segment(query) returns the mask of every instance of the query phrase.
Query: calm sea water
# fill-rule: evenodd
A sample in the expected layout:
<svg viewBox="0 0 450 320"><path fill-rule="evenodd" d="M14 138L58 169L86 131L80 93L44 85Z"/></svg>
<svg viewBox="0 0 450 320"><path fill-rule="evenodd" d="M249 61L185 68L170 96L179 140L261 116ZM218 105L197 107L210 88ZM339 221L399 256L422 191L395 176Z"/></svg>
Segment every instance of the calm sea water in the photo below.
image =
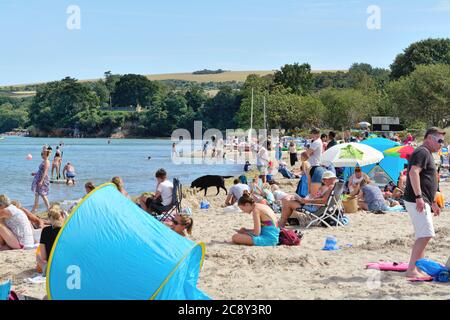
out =
<svg viewBox="0 0 450 320"><path fill-rule="evenodd" d="M41 162L40 153L44 144L49 144L55 149L60 142L64 142L63 164L70 162L75 165L77 176L75 186L51 184L49 201L57 201L78 199L84 195L84 183L92 180L96 185L109 181L114 176L120 176L124 180L127 191L134 196L146 191L154 191L156 181L154 177L155 171L162 167L168 171L170 179L177 176L184 185L190 185L191 181L203 175L209 174L226 175L237 175L241 173L243 166L232 164L202 165L175 165L171 159L171 140L136 140L132 139L118 140L111 140L111 144L108 144L108 139L74 139L7 137L0 141L0 194L6 194L12 199L19 200L25 207L32 207L34 198L31 188L33 178L30 173L37 171ZM31 161L25 159L29 153L34 157ZM149 155L152 159L148 160Z"/></svg>

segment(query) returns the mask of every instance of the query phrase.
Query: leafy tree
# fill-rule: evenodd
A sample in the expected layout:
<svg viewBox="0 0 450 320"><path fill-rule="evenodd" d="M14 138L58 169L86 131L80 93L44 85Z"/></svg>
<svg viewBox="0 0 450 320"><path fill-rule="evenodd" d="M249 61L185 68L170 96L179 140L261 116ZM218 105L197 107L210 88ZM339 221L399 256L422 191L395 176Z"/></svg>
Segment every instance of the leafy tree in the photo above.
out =
<svg viewBox="0 0 450 320"><path fill-rule="evenodd" d="M202 118L204 122L204 127L209 128L215 128L221 130L232 129L236 127L236 123L234 117L236 113L239 109L241 102L241 97L238 91L234 90L229 87L223 87L216 96L212 98L207 101L201 114Z"/></svg>
<svg viewBox="0 0 450 320"><path fill-rule="evenodd" d="M413 43L400 54L396 58L391 67L391 78L395 80L412 73L419 65L442 64L450 64L450 39L432 39L428 39Z"/></svg>
<svg viewBox="0 0 450 320"><path fill-rule="evenodd" d="M4 104L0 105L0 133L10 131L16 128L24 128L28 120L28 113L25 108L17 108L13 106L13 105L9 103Z"/></svg>
<svg viewBox="0 0 450 320"><path fill-rule="evenodd" d="M296 94L305 95L312 91L313 83L313 76L311 72L311 66L305 63L301 65L297 63L293 64L287 64L281 68L281 70L276 72L274 78L274 82L285 87L290 89Z"/></svg>
<svg viewBox="0 0 450 320"><path fill-rule="evenodd" d="M444 125L443 118L450 116L450 66L443 64L427 65L418 66L414 72L412 72L410 76L404 77L397 81L391 83L388 92L390 101L393 107L393 113L399 116L409 125L418 119L422 120L429 125Z"/></svg>
<svg viewBox="0 0 450 320"><path fill-rule="evenodd" d="M63 80L49 83L44 86L37 91L35 98L30 108L30 122L34 127L47 133L51 132L54 128L76 128L75 116L79 113L88 110L98 108L99 100L95 94L87 85L79 83L76 79L67 77Z"/></svg>
<svg viewBox="0 0 450 320"><path fill-rule="evenodd" d="M131 106L137 107L139 105L143 107L149 107L151 104L153 96L159 91L160 87L158 83L148 80L145 76L132 74L128 74L123 76L122 76L115 86L112 96L112 103L114 107L118 107Z"/></svg>
<svg viewBox="0 0 450 320"><path fill-rule="evenodd" d="M91 90L95 93L99 100L99 106L104 108L109 106L110 93L108 89L108 88L103 80L102 80L97 81L88 83L87 84Z"/></svg>
<svg viewBox="0 0 450 320"><path fill-rule="evenodd" d="M378 114L378 100L379 96L375 95L370 95L361 91L353 89L343 89L339 90L330 88L322 90L319 94L320 99L326 108L325 117L324 119L328 127L338 130L345 128L350 128L362 121L367 121L369 118Z"/></svg>
<svg viewBox="0 0 450 320"><path fill-rule="evenodd" d="M184 95L184 97L189 108L191 108L194 112L198 112L202 107L204 105L208 98L206 95L204 90L199 86L192 86Z"/></svg>
<svg viewBox="0 0 450 320"><path fill-rule="evenodd" d="M104 80L104 82L109 92L110 93L114 92L116 84L120 80L121 76L121 75L116 74L112 74L111 71L108 71L104 73L105 82Z"/></svg>

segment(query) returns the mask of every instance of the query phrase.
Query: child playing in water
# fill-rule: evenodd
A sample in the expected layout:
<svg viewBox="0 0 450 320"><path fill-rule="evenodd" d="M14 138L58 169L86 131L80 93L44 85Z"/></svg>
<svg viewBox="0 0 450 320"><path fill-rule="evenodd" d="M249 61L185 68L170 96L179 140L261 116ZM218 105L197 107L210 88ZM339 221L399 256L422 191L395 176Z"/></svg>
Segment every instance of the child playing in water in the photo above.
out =
<svg viewBox="0 0 450 320"><path fill-rule="evenodd" d="M245 213L252 214L254 225L254 229L249 229L241 228L232 238L232 240L235 244L251 246L276 246L278 243L280 230L277 223L277 217L271 208L266 205L256 203L249 193L245 191L243 196L239 199L238 204L239 208Z"/></svg>

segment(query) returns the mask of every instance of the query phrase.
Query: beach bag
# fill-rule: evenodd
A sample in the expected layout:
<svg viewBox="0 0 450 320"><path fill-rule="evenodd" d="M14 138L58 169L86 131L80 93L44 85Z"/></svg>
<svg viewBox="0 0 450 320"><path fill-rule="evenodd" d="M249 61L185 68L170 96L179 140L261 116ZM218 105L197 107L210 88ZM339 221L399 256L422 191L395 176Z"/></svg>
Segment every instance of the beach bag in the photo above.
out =
<svg viewBox="0 0 450 320"><path fill-rule="evenodd" d="M303 235L292 230L284 229L284 228L280 230L279 239L279 245L292 246L299 246L301 242Z"/></svg>

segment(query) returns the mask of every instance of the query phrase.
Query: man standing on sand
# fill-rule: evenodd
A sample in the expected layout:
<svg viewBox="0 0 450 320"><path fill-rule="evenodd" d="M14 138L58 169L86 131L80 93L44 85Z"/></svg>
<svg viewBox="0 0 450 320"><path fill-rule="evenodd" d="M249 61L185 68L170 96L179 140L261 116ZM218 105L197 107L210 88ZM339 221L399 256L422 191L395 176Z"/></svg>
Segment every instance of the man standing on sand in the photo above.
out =
<svg viewBox="0 0 450 320"><path fill-rule="evenodd" d="M418 270L416 266L416 262L424 257L426 247L431 239L435 237L435 232L433 224L433 216L440 216L441 210L435 200L438 187L438 182L436 176L437 171L434 159L432 154L440 150L444 142L445 131L432 126L426 133L423 145L416 149L409 159L406 187L404 196L406 208L411 218L414 228L416 240L412 250L409 266L406 276L412 279L426 279L427 275Z"/></svg>

